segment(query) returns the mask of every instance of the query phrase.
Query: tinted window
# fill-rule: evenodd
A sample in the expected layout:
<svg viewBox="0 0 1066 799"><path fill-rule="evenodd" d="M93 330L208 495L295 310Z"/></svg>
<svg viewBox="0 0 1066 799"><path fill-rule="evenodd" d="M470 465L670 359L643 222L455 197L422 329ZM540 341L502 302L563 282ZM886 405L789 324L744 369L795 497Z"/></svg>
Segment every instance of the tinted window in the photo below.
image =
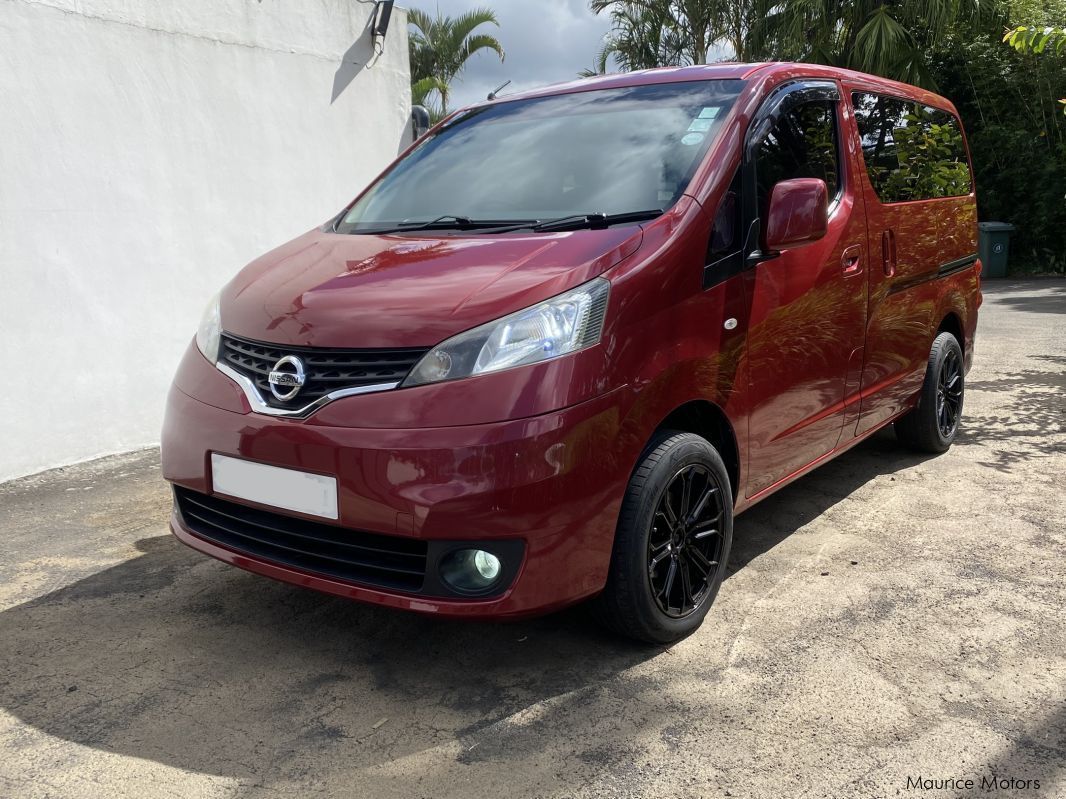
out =
<svg viewBox="0 0 1066 799"><path fill-rule="evenodd" d="M740 176L739 169L732 181L729 189L722 198L716 211L708 247L707 262L711 263L739 250L741 246L740 237L741 229Z"/></svg>
<svg viewBox="0 0 1066 799"><path fill-rule="evenodd" d="M618 213L667 208L678 200L723 124L743 84L739 81L700 81L591 91L501 103L471 110L419 146L367 192L351 210L339 229L348 233L390 226L405 221L433 220L445 214L495 220L547 219L589 213Z"/></svg>
<svg viewBox="0 0 1066 799"><path fill-rule="evenodd" d="M793 108L780 117L756 150L756 170L758 189L759 213L765 215L773 186L783 180L806 177L820 178L826 182L830 198L836 196L839 186L839 174L835 103L821 100L808 102Z"/></svg>
<svg viewBox="0 0 1066 799"><path fill-rule="evenodd" d="M865 93L854 93L852 97L867 171L871 182L881 200L886 203L966 195L971 191L971 178L961 128L956 118L947 112L910 101Z"/></svg>

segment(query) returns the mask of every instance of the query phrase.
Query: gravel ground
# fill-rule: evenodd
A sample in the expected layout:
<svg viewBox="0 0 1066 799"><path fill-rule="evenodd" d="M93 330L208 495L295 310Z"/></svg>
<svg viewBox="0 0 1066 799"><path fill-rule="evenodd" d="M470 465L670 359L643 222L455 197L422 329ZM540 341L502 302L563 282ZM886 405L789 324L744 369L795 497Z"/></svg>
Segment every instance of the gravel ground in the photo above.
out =
<svg viewBox="0 0 1066 799"><path fill-rule="evenodd" d="M739 517L730 574L702 631L668 650L636 647L598 632L580 609L518 625L452 623L352 604L241 572L185 549L165 531L169 498L152 451L96 461L0 486L0 797L344 797L713 797L1066 796L1066 320L1066 280L988 283L960 441L947 455L926 459L900 450L890 432L879 435ZM956 789L916 788L914 780L953 780Z"/></svg>

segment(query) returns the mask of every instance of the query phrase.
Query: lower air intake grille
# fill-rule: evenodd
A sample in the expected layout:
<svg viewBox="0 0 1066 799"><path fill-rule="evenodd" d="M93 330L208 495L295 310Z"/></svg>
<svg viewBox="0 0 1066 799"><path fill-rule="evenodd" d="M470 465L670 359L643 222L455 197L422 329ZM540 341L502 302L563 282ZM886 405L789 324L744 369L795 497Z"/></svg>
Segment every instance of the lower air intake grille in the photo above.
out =
<svg viewBox="0 0 1066 799"><path fill-rule="evenodd" d="M426 571L427 545L425 541L369 533L260 510L175 486L177 507L186 526L198 536L236 551L346 581L412 592L421 591Z"/></svg>

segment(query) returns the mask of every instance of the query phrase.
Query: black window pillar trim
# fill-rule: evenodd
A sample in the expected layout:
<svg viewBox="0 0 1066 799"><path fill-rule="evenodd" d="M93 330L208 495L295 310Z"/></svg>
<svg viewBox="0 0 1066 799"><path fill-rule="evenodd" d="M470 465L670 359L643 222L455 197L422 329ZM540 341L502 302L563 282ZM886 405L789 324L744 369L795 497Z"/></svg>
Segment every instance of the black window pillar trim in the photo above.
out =
<svg viewBox="0 0 1066 799"><path fill-rule="evenodd" d="M832 203L838 201L844 189L846 176L842 147L843 138L839 118L839 106L842 96L836 81L824 79L801 79L782 84L769 94L752 119L745 137L741 169L743 177L745 219L749 234L745 244L745 264L747 268L752 268L761 263L778 257L781 253L761 250L761 239L763 223L758 205L758 193L755 157L755 149L782 116L799 106L811 102L828 102L834 104L833 127L836 139L838 183Z"/></svg>
<svg viewBox="0 0 1066 799"><path fill-rule="evenodd" d="M817 101L840 102L841 92L835 81L826 79L801 79L783 84L771 91L750 122L745 139L743 158L744 163L752 162L754 157L754 148L773 127L779 118L793 108L808 102Z"/></svg>
<svg viewBox="0 0 1066 799"><path fill-rule="evenodd" d="M831 202L838 201L844 189L846 179L842 132L839 117L839 106L842 96L840 88L835 81L826 79L798 79L779 85L769 93L752 119L741 145L740 181L741 229L746 231L741 249L705 265L703 275L703 289L708 289L743 271L753 268L758 264L778 257L781 253L761 251L762 220L759 211L755 159L755 147L773 127L779 118L793 108L811 101L826 101L838 104L833 119L836 138L839 179L837 193Z"/></svg>

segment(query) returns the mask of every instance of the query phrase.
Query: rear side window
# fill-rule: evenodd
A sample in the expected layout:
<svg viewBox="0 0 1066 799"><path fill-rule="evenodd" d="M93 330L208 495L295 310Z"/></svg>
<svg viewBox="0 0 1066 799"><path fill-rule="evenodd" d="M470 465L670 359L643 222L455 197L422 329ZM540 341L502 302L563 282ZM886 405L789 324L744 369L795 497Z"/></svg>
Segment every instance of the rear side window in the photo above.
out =
<svg viewBox="0 0 1066 799"><path fill-rule="evenodd" d="M866 167L871 183L883 203L890 203L967 195L971 190L971 177L960 124L954 116L942 110L898 98L855 92L852 97Z"/></svg>
<svg viewBox="0 0 1066 799"><path fill-rule="evenodd" d="M835 102L818 100L807 102L793 108L779 118L759 146L755 154L760 214L765 214L772 189L778 182L795 178L820 178L827 184L829 198L835 197L839 187L839 173Z"/></svg>

